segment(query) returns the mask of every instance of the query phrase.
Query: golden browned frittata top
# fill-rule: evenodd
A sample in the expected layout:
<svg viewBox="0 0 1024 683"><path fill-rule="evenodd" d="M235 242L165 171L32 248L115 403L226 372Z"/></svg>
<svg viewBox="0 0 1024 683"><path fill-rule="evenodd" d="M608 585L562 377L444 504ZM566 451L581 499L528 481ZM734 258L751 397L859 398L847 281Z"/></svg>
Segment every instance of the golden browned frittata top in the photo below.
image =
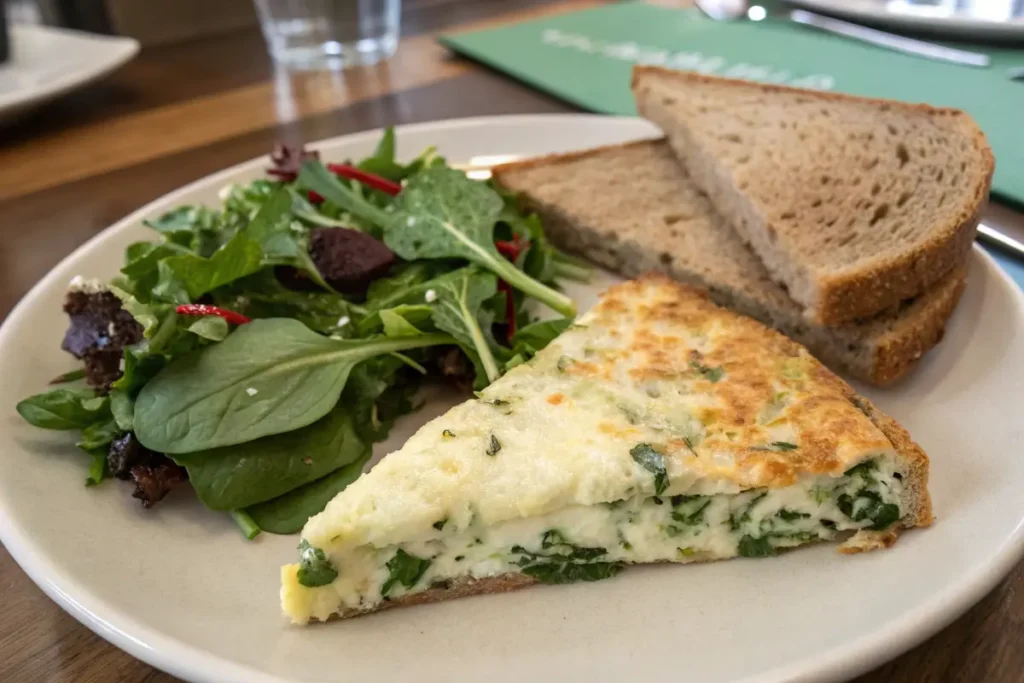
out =
<svg viewBox="0 0 1024 683"><path fill-rule="evenodd" d="M668 482L663 495L733 493L752 488L789 486L804 477L841 474L866 458L893 454L893 445L850 399L850 389L797 344L749 319L719 308L698 290L655 275L609 288L598 305L527 364L514 369L477 396L424 426L401 448L352 485L307 525L302 536L316 547L386 546L428 531L437 520L469 513L486 525L543 514L572 505L590 505L656 493L657 483L630 452L643 443L663 455Z"/></svg>

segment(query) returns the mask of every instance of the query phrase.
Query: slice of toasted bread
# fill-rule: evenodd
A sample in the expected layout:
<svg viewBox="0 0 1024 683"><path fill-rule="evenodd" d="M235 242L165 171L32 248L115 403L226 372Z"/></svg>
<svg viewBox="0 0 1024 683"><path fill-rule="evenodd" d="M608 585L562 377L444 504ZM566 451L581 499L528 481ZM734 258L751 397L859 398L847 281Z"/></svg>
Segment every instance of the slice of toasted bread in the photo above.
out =
<svg viewBox="0 0 1024 683"><path fill-rule="evenodd" d="M640 113L661 127L694 181L762 261L774 280L784 285L810 321L833 325L871 316L925 291L961 264L974 239L977 223L986 201L994 165L992 153L978 125L962 111L732 80L652 67L636 67L633 76L633 90Z"/></svg>
<svg viewBox="0 0 1024 683"><path fill-rule="evenodd" d="M959 267L917 299L899 304L895 310L862 322L827 328L807 322L801 311L718 214L677 162L665 140L648 140L508 164L494 169L494 178L508 189L519 192L526 203L540 214L548 234L556 243L630 278L648 270L661 270L681 280L707 288L715 301L763 321L808 347L815 356L838 371L875 384L887 384L906 374L939 339L964 287L964 267Z"/></svg>

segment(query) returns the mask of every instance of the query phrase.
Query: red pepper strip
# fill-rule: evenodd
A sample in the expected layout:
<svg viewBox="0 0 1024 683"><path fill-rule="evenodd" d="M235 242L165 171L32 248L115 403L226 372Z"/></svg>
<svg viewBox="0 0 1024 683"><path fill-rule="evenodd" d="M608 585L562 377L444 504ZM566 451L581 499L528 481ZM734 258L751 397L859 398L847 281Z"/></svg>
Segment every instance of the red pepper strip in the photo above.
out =
<svg viewBox="0 0 1024 683"><path fill-rule="evenodd" d="M495 246L500 253L511 261L515 262L527 245L526 241L520 242L520 235L514 235L512 241L505 241L499 240L495 242Z"/></svg>
<svg viewBox="0 0 1024 683"><path fill-rule="evenodd" d="M251 318L236 312L209 305L201 304L187 304L178 306L175 310L178 314L193 316L217 316L224 319L231 324L240 325L252 322Z"/></svg>
<svg viewBox="0 0 1024 683"><path fill-rule="evenodd" d="M353 166L345 164L328 164L327 167L330 171L341 177L357 181L368 186L386 193L393 196L399 194L402 189L401 185L385 178L361 170Z"/></svg>
<svg viewBox="0 0 1024 683"><path fill-rule="evenodd" d="M507 341L511 341L516 332L515 307L513 291L510 285L503 280L498 280L498 291L506 293L506 309Z"/></svg>
<svg viewBox="0 0 1024 683"><path fill-rule="evenodd" d="M316 192L312 191L307 191L307 197L308 201L313 204L319 204L323 202L324 198Z"/></svg>

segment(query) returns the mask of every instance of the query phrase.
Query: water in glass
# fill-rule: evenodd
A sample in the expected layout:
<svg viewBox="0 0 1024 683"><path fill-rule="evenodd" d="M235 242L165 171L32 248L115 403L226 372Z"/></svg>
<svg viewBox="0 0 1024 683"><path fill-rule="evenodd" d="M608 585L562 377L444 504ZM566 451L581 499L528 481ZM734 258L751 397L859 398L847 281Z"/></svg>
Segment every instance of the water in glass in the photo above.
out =
<svg viewBox="0 0 1024 683"><path fill-rule="evenodd" d="M401 0L254 0L270 53L279 63L298 68L341 68L358 65L370 65L393 55L398 44Z"/></svg>

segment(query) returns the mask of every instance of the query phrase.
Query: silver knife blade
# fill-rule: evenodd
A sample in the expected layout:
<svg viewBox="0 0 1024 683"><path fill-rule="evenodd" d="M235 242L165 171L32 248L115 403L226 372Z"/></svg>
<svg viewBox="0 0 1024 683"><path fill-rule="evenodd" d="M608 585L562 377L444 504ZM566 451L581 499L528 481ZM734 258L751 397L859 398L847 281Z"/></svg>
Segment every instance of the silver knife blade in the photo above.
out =
<svg viewBox="0 0 1024 683"><path fill-rule="evenodd" d="M1004 234L982 223L978 227L977 240L1003 250L1014 254L1019 257L1024 257L1024 244L1017 240Z"/></svg>
<svg viewBox="0 0 1024 683"><path fill-rule="evenodd" d="M987 68L990 64L990 58L985 54L947 47L881 31L863 26L802 10L795 10L788 13L788 18L796 23L810 26L826 31L897 51L933 59L972 67Z"/></svg>

